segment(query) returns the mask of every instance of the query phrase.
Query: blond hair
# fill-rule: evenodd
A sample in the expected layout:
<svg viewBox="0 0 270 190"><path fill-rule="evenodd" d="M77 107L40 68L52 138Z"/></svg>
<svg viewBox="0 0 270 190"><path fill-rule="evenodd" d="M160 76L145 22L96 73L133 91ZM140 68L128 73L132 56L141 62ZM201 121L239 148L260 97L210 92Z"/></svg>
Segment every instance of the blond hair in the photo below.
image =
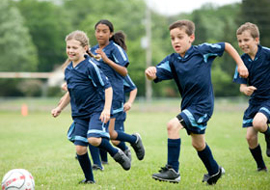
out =
<svg viewBox="0 0 270 190"><path fill-rule="evenodd" d="M70 40L75 40L80 42L82 47L88 46L88 50L87 48L86 52L89 56L94 58L98 60L100 59L100 56L97 56L93 54L93 53L89 51L90 46L89 39L86 33L82 31L78 30L77 30L75 31L74 31L67 35L65 39L66 42Z"/></svg>

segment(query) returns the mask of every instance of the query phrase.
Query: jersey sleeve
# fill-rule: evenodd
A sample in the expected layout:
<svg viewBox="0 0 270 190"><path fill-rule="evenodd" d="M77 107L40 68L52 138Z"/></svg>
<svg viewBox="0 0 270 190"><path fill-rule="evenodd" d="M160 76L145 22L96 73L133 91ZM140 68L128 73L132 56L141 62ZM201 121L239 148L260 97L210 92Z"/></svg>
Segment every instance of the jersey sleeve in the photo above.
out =
<svg viewBox="0 0 270 190"><path fill-rule="evenodd" d="M248 82L247 78L244 78L240 77L240 76L237 70L238 68L238 66L236 66L234 75L233 80L233 82L240 84L247 84Z"/></svg>
<svg viewBox="0 0 270 190"><path fill-rule="evenodd" d="M163 80L169 80L173 78L173 76L170 64L170 56L168 56L160 62L156 67L157 71L156 75L157 77L154 81L155 83L159 82Z"/></svg>
<svg viewBox="0 0 270 190"><path fill-rule="evenodd" d="M207 63L208 61L208 59L217 57L217 56L221 57L223 54L225 50L225 44L224 42L221 42L212 44L208 43L205 43L198 45L198 48L202 55L203 55L204 61L205 62Z"/></svg>
<svg viewBox="0 0 270 190"><path fill-rule="evenodd" d="M123 82L124 86L124 92L127 93L128 93L137 88L135 84L133 82L129 75L125 76L123 80L124 80L124 84Z"/></svg>
<svg viewBox="0 0 270 190"><path fill-rule="evenodd" d="M116 44L114 44L115 47L112 52L112 55L114 59L114 63L115 62L120 65L126 67L128 67L129 63L128 57L125 50L118 45Z"/></svg>
<svg viewBox="0 0 270 190"><path fill-rule="evenodd" d="M95 87L96 85L96 87L100 86L105 89L109 88L110 87L111 87L110 81L109 80L105 75L99 68L95 63L93 59L89 59L89 63L91 63L87 66L89 66L89 76L88 74L89 79L91 79Z"/></svg>

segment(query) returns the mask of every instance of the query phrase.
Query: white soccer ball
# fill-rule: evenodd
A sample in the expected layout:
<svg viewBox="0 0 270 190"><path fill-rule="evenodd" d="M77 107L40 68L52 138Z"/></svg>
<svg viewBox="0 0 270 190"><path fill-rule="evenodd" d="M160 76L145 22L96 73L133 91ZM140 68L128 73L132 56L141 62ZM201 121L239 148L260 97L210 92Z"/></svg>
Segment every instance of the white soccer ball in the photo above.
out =
<svg viewBox="0 0 270 190"><path fill-rule="evenodd" d="M34 190L35 188L35 184L34 179L31 173L28 171L24 169L14 169L12 170L11 170L4 175L1 186L2 188L2 190Z"/></svg>

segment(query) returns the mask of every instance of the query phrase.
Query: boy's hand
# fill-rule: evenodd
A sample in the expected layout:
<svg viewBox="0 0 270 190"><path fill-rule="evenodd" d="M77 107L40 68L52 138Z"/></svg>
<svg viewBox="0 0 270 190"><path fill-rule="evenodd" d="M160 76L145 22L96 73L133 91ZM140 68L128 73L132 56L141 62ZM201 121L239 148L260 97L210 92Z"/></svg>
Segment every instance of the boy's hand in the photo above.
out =
<svg viewBox="0 0 270 190"><path fill-rule="evenodd" d="M57 107L55 108L52 110L51 109L51 113L53 117L57 117L59 114L60 116L60 114L62 110L61 108Z"/></svg>
<svg viewBox="0 0 270 190"><path fill-rule="evenodd" d="M104 109L101 114L99 119L104 123L107 123L110 119L110 110L106 110Z"/></svg>
<svg viewBox="0 0 270 190"><path fill-rule="evenodd" d="M156 71L157 73L156 67L152 66L150 67L149 67L145 70L145 74L148 79L150 80L154 80L156 77Z"/></svg>
<svg viewBox="0 0 270 190"><path fill-rule="evenodd" d="M256 89L257 91L257 88L253 86L248 86L243 89L243 93L248 96L251 96Z"/></svg>
<svg viewBox="0 0 270 190"><path fill-rule="evenodd" d="M240 77L247 78L249 74L248 70L244 64L240 64L242 65L238 66L238 72L240 76Z"/></svg>
<svg viewBox="0 0 270 190"><path fill-rule="evenodd" d="M131 103L127 102L126 102L123 107L124 107L124 112L126 112L131 109L132 105Z"/></svg>

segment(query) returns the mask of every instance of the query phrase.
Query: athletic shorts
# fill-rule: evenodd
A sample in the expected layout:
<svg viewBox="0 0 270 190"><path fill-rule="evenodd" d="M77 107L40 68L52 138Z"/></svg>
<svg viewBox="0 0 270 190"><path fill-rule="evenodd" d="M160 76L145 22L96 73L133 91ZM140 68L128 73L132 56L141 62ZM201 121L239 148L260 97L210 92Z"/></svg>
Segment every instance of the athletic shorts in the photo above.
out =
<svg viewBox="0 0 270 190"><path fill-rule="evenodd" d="M74 118L72 124L69 129L67 134L67 138L76 145L87 146L89 144L87 139L91 137L95 137L99 138L100 137L104 138L108 138L110 137L108 131L108 123L104 124L99 118L101 113L94 113L88 118Z"/></svg>
<svg viewBox="0 0 270 190"><path fill-rule="evenodd" d="M267 123L270 123L270 100L266 101L264 101L255 105L256 104L250 104L248 108L246 109L244 113L242 127L244 128L248 127L252 127L253 125L253 119L258 112L263 113L267 118Z"/></svg>
<svg viewBox="0 0 270 190"><path fill-rule="evenodd" d="M189 108L188 108L184 110L179 114L183 119L185 124L185 126L184 126L186 130L188 135L190 135L190 133L199 134L205 134L206 126L207 128L207 123L210 118L210 117L208 114L200 112L195 109Z"/></svg>

